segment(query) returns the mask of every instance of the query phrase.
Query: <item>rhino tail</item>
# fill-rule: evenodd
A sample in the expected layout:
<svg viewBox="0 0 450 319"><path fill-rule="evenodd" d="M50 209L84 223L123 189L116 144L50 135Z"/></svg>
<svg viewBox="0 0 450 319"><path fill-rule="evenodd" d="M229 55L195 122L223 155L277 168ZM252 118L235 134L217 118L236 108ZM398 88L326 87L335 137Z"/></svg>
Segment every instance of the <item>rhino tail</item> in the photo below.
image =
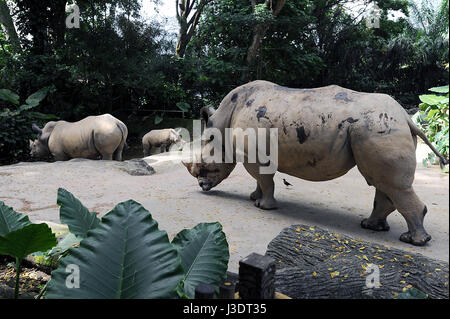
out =
<svg viewBox="0 0 450 319"><path fill-rule="evenodd" d="M409 115L405 112L407 121L410 128L412 134L420 137L430 148L439 159L440 164L441 168L449 164L449 160L444 157L434 146L427 137L421 130L412 120Z"/></svg>

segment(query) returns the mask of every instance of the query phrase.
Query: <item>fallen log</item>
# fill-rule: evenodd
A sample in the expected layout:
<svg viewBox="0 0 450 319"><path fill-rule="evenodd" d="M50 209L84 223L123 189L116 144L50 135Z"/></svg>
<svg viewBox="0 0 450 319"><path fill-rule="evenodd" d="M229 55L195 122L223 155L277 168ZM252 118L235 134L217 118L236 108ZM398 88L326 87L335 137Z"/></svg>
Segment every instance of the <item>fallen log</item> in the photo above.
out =
<svg viewBox="0 0 450 319"><path fill-rule="evenodd" d="M425 293L424 296L431 298L449 298L448 276L449 272L448 263L383 245L355 239L348 236L305 225L293 225L285 229L274 239L269 244L266 254L276 259L277 263L277 268L275 276L275 289L280 292L292 298L320 298L351 299L380 298L385 299L395 298L399 295L413 288Z"/></svg>

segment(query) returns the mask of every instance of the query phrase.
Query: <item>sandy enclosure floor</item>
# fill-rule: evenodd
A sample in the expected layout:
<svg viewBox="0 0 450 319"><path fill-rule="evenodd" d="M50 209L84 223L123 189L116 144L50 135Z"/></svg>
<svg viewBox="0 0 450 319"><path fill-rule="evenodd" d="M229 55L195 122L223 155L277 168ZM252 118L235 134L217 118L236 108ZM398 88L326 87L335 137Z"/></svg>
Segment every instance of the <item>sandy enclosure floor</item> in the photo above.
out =
<svg viewBox="0 0 450 319"><path fill-rule="evenodd" d="M414 186L418 195L428 206L428 213L425 219L425 228L433 238L426 247L416 247L400 242L397 238L407 230L405 219L396 211L387 218L392 229L388 232L378 232L362 229L359 221L370 215L375 189L368 186L356 168L341 178L326 182L309 182L279 173L275 175L276 195L280 209L272 211L263 211L254 206L248 195L255 189L255 182L240 164L230 177L210 192L202 192L196 181L180 163L172 162L173 153L167 154L145 158L155 168L156 174L149 176L132 176L119 169L114 162L105 161L74 160L66 162L44 163L21 163L16 165L0 167L0 200L19 211L28 215L32 221L42 221L59 222L59 210L56 204L57 188L62 187L73 193L91 211L96 211L102 216L123 200L133 199L142 204L158 222L160 229L166 230L170 238L183 229L193 227L198 223L219 221L223 225L230 247L230 271L237 271L239 260L252 252L265 253L268 243L284 228L293 224L316 225L329 230L436 258L449 262L449 176L440 172L439 167L425 168L418 164ZM293 186L286 189L281 179L286 178Z"/></svg>

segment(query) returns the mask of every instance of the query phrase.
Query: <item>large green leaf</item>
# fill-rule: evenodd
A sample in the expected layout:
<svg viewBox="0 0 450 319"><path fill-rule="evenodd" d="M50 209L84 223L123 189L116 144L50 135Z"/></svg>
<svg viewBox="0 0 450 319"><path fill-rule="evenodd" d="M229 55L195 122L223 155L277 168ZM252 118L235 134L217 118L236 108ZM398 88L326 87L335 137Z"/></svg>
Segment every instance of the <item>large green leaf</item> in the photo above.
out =
<svg viewBox="0 0 450 319"><path fill-rule="evenodd" d="M7 206L0 200L0 236L5 236L9 233L17 230L31 224L31 223L27 215L15 212L11 207Z"/></svg>
<svg viewBox="0 0 450 319"><path fill-rule="evenodd" d="M447 98L444 96L440 96L427 94L425 95L420 95L419 97L422 102L427 104L430 105L436 105L440 103L444 103Z"/></svg>
<svg viewBox="0 0 450 319"><path fill-rule="evenodd" d="M82 238L86 237L88 231L95 228L99 225L100 221L96 216L96 213L90 212L88 210L82 203L69 192L63 188L59 188L58 191L57 203L60 207L60 218L61 222L68 225L70 231L77 236Z"/></svg>
<svg viewBox="0 0 450 319"><path fill-rule="evenodd" d="M47 256L54 256L58 255L63 254L70 249L70 248L79 246L79 244L83 238L78 237L72 233L69 233L59 242L57 246L53 247L47 254L49 255Z"/></svg>
<svg viewBox="0 0 450 319"><path fill-rule="evenodd" d="M19 96L15 93L7 89L0 89L0 99L7 101L16 105L20 104L19 103Z"/></svg>
<svg viewBox="0 0 450 319"><path fill-rule="evenodd" d="M159 115L156 115L154 120L154 124L157 125L161 123L163 121L163 117Z"/></svg>
<svg viewBox="0 0 450 319"><path fill-rule="evenodd" d="M428 90L430 91L438 93L449 93L449 85L444 86L436 87L435 87Z"/></svg>
<svg viewBox="0 0 450 319"><path fill-rule="evenodd" d="M57 116L52 114L46 114L38 112L28 112L29 116L35 119L40 119L50 121L54 120L58 120L61 119Z"/></svg>
<svg viewBox="0 0 450 319"><path fill-rule="evenodd" d="M184 102L179 102L177 103L176 104L176 105L181 111L188 112L190 108L190 105L188 103Z"/></svg>
<svg viewBox="0 0 450 319"><path fill-rule="evenodd" d="M428 299L428 295L424 292L421 291L416 288L412 287L403 292L399 293L395 298L396 299Z"/></svg>
<svg viewBox="0 0 450 319"><path fill-rule="evenodd" d="M27 104L31 106L37 106L47 95L49 91L49 88L44 88L32 94L27 98L26 103Z"/></svg>
<svg viewBox="0 0 450 319"><path fill-rule="evenodd" d="M225 280L229 257L229 252L227 240L220 223L202 223L189 230L185 229L175 236L172 243L177 249L181 258L183 269L185 270L184 287L185 294L190 298L194 298L196 286L202 283L215 285L217 286Z"/></svg>
<svg viewBox="0 0 450 319"><path fill-rule="evenodd" d="M80 246L75 249L70 249L67 256L61 259L58 269L52 272L51 280L48 285L47 298L74 298L78 299L93 298L105 298L109 299L118 298L173 298L177 296L175 289L183 278L183 272L179 255L176 250L170 243L166 232L159 230L157 222L153 220L149 212L136 202L130 200L119 204L110 212L104 216L99 226L89 232L87 237L81 241ZM69 265L76 265L79 270L79 288L67 288L66 279L71 274L65 271Z"/></svg>
<svg viewBox="0 0 450 319"><path fill-rule="evenodd" d="M34 252L48 250L57 244L56 238L47 224L43 223L44 224L31 224L10 233L4 236L0 236L0 254L8 255L22 259Z"/></svg>

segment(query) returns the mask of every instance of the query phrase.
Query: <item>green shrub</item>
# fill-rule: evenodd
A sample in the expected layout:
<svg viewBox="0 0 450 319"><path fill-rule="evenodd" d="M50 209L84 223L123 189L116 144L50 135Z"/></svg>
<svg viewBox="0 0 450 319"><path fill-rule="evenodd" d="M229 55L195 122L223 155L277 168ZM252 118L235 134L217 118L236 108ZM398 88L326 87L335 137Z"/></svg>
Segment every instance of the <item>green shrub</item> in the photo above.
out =
<svg viewBox="0 0 450 319"><path fill-rule="evenodd" d="M437 150L447 158L449 155L449 85L432 88L429 90L437 94L430 94L422 95L418 98L423 102L419 105L420 111L414 115L413 119L425 131L428 138L435 146ZM436 157L434 153L430 153L423 163L426 166L436 163ZM445 171L448 172L448 166L446 166Z"/></svg>
<svg viewBox="0 0 450 319"><path fill-rule="evenodd" d="M0 89L0 164L9 164L21 160L29 159L29 140L34 137L31 127L33 122L42 123L49 120L56 119L55 116L45 114L32 110L38 106L47 95L53 89L49 87L40 90L29 96L22 105L20 102L20 97L15 93L6 89Z"/></svg>

